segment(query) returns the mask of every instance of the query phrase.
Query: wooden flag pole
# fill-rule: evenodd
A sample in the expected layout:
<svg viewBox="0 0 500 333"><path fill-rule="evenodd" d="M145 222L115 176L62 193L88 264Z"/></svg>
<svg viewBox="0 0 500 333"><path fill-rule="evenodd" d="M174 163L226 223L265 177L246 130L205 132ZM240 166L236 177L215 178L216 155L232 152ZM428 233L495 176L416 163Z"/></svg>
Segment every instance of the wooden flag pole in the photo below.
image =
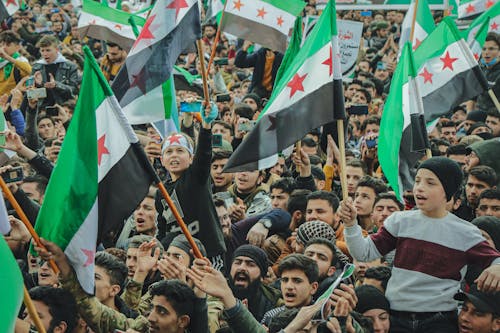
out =
<svg viewBox="0 0 500 333"><path fill-rule="evenodd" d="M348 195L347 183L346 166L345 142L344 125L344 119L337 119L338 144L340 153L340 176L342 192L342 198L343 200L347 199Z"/></svg>
<svg viewBox="0 0 500 333"><path fill-rule="evenodd" d="M6 184L2 177L0 177L0 186L6 197L13 207L17 213L21 220L28 230L33 239L37 246L42 247L40 248L46 249L40 241L40 239L38 235L22 209L14 197L14 196ZM50 260L49 263L53 271L57 274L60 272L54 260Z"/></svg>
<svg viewBox="0 0 500 333"><path fill-rule="evenodd" d="M490 88L488 91L488 93L494 104L497 110L500 112L500 102L499 102L497 97L492 89Z"/></svg>
<svg viewBox="0 0 500 333"><path fill-rule="evenodd" d="M221 15L221 19L219 25L218 24L216 35L213 43L211 52L209 60L207 67L207 73L209 73L212 64L215 56L216 48L220 38L222 22L223 22L226 6L229 1L226 1L224 4L223 10Z"/></svg>
<svg viewBox="0 0 500 333"><path fill-rule="evenodd" d="M210 103L209 92L208 86L207 71L205 67L205 62L203 54L202 43L201 39L200 38L197 42L198 54L200 61L201 74L203 82L204 101L205 101L204 105L209 107Z"/></svg>
<svg viewBox="0 0 500 333"><path fill-rule="evenodd" d="M25 285L23 285L24 291L24 299L23 301L30 317L33 321L39 333L46 333L46 331L37 312L32 300L27 289Z"/></svg>
<svg viewBox="0 0 500 333"><path fill-rule="evenodd" d="M414 9L412 20L411 30L410 35L410 43L412 46L412 50L413 48L413 41L415 29L416 17L418 5L418 1L420 0L415 0Z"/></svg>

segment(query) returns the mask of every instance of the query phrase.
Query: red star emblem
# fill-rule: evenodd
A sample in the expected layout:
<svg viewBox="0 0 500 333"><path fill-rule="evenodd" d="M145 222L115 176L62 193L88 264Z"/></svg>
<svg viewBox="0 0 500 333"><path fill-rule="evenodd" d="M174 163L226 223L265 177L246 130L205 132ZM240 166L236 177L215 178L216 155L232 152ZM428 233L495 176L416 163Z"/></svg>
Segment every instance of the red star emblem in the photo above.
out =
<svg viewBox="0 0 500 333"><path fill-rule="evenodd" d="M474 53L474 57L476 60L477 62L479 59L479 54L478 53Z"/></svg>
<svg viewBox="0 0 500 333"><path fill-rule="evenodd" d="M133 73L132 76L133 79L130 85L130 89L131 88L135 86L138 87L141 91L144 96L146 93L146 80L144 77L144 68L142 68L140 72L134 75Z"/></svg>
<svg viewBox="0 0 500 333"><path fill-rule="evenodd" d="M98 165L101 165L102 155L107 154L109 155L110 153L106 146L105 145L105 134L99 138L97 142L98 144Z"/></svg>
<svg viewBox="0 0 500 333"><path fill-rule="evenodd" d="M476 9L475 8L472 4L469 4L466 8L466 12L467 14L474 13Z"/></svg>
<svg viewBox="0 0 500 333"><path fill-rule="evenodd" d="M294 96L294 94L298 91L304 91L303 82L305 78L307 75L307 73L302 76L300 76L297 72L292 79L287 85L291 89L290 94L290 98Z"/></svg>
<svg viewBox="0 0 500 333"><path fill-rule="evenodd" d="M264 7L261 8L263 9L258 9L258 12L257 17L261 17L263 20L266 13L267 15L267 12L266 12Z"/></svg>
<svg viewBox="0 0 500 333"><path fill-rule="evenodd" d="M434 74L430 73L427 69L428 68L424 68L423 72L418 75L421 76L422 76L424 80L424 84L430 82L432 85L432 78Z"/></svg>
<svg viewBox="0 0 500 333"><path fill-rule="evenodd" d="M490 8L494 3L493 1L489 0L488 0L485 5L486 9Z"/></svg>
<svg viewBox="0 0 500 333"><path fill-rule="evenodd" d="M169 145L173 145L171 144L176 143L180 145L181 145L180 139L183 137L180 135L171 135L167 140L169 141Z"/></svg>
<svg viewBox="0 0 500 333"><path fill-rule="evenodd" d="M234 3L234 5L233 9L238 9L236 10L240 11L242 6L244 6L244 4L240 2L242 1L240 0L232 2Z"/></svg>
<svg viewBox="0 0 500 333"><path fill-rule="evenodd" d="M179 12L182 8L186 8L189 7L189 6L186 1L187 0L174 0L165 8L171 9L175 9L176 13L175 14L176 19L177 19Z"/></svg>
<svg viewBox="0 0 500 333"><path fill-rule="evenodd" d="M442 70L445 70L443 69L448 68L453 71L453 62L454 62L459 59L458 58L454 58L450 57L449 52L450 51L447 51L445 57L439 59L443 62L443 66Z"/></svg>
<svg viewBox="0 0 500 333"><path fill-rule="evenodd" d="M85 263L84 263L83 267L86 267L93 264L95 259L95 251L87 249L81 249L83 253L84 253L87 258Z"/></svg>
<svg viewBox="0 0 500 333"><path fill-rule="evenodd" d="M420 46L421 42L418 38L415 38L415 41L413 47L413 51L414 51Z"/></svg>
<svg viewBox="0 0 500 333"><path fill-rule="evenodd" d="M147 39L154 39L154 36L151 31L152 26L151 25L155 19L156 18L156 14L155 14L148 19L144 25L139 36L136 40L133 46L134 47L141 41Z"/></svg>
<svg viewBox="0 0 500 333"><path fill-rule="evenodd" d="M329 58L322 62L322 64L329 66L329 76L331 76L333 72L333 62L332 51L332 47L330 47L329 52Z"/></svg>
<svg viewBox="0 0 500 333"><path fill-rule="evenodd" d="M499 26L496 22L493 22L490 26L490 30L497 30Z"/></svg>
<svg viewBox="0 0 500 333"><path fill-rule="evenodd" d="M18 6L18 5L15 0L7 0L6 5L7 6L11 5Z"/></svg>
<svg viewBox="0 0 500 333"><path fill-rule="evenodd" d="M282 17L283 16L279 16L278 18L277 16L277 25L281 27L283 25L284 21Z"/></svg>
<svg viewBox="0 0 500 333"><path fill-rule="evenodd" d="M116 24L115 27L117 29L122 30L122 26L120 24Z"/></svg>

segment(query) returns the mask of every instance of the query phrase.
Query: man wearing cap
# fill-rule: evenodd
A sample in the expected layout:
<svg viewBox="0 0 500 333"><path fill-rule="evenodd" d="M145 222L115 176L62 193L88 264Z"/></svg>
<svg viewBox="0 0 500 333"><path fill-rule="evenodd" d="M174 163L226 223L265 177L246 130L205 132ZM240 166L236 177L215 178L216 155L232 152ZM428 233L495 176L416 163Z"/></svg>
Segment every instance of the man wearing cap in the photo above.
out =
<svg viewBox="0 0 500 333"><path fill-rule="evenodd" d="M474 167L478 165L485 165L490 167L494 169L496 173L498 178L500 178L500 160L498 157L498 153L500 150L500 139L498 138L488 140L484 141L476 142L467 147L467 154L465 160L465 171L468 172Z"/></svg>
<svg viewBox="0 0 500 333"><path fill-rule="evenodd" d="M265 252L258 247L251 245L243 245L235 250L230 272L229 283L235 297L241 300L247 300L249 310L258 321L262 319L265 313L270 310L283 304L281 297L280 291L262 283L262 278L267 274L268 266L267 256Z"/></svg>
<svg viewBox="0 0 500 333"><path fill-rule="evenodd" d="M454 297L457 300L464 302L458 316L459 333L495 333L500 332L500 292L492 293L486 293L478 291L476 286L474 285L468 293L462 292L457 293Z"/></svg>

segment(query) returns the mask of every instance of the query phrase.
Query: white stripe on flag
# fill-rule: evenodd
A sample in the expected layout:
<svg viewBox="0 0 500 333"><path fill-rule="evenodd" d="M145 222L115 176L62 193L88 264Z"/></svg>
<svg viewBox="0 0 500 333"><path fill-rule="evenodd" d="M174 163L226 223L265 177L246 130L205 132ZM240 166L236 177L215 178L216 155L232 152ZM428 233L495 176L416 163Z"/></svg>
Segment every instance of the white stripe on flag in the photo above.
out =
<svg viewBox="0 0 500 333"><path fill-rule="evenodd" d="M9 233L11 228L8 219L7 211L3 197L2 197L0 201L0 234L1 234L5 235Z"/></svg>

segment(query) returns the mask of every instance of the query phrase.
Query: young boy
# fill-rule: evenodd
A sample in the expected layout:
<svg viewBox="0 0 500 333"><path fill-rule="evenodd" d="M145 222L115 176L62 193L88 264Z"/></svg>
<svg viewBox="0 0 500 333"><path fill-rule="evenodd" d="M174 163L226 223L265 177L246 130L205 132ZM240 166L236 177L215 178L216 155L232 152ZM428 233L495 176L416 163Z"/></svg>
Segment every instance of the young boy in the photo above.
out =
<svg viewBox="0 0 500 333"><path fill-rule="evenodd" d="M446 204L461 185L463 175L457 163L444 157L435 157L423 162L418 169L413 190L418 210L402 212L396 212L387 219L378 233L366 238L362 238L361 227L356 224L356 210L351 199L347 199L342 203L339 213L345 225L345 238L351 254L359 261L372 261L396 249L393 272L387 287L386 295L390 303L394 319L391 324L391 332L457 332L457 305L453 298L465 273L467 264L475 263L486 269L477 280L480 288L486 292L500 290L500 254L489 246L476 227L446 211Z"/></svg>
<svg viewBox="0 0 500 333"><path fill-rule="evenodd" d="M198 137L198 146L195 154L192 142L185 134L173 134L165 139L162 149L162 164L169 172L171 179L165 186L192 236L198 238L204 245L214 268L221 269L223 265L223 255L226 250L222 231L212 197L210 180L211 144L211 124L203 120ZM158 192L156 198L155 206L157 211L158 239L164 238L167 233L180 234L181 230L162 195Z"/></svg>

